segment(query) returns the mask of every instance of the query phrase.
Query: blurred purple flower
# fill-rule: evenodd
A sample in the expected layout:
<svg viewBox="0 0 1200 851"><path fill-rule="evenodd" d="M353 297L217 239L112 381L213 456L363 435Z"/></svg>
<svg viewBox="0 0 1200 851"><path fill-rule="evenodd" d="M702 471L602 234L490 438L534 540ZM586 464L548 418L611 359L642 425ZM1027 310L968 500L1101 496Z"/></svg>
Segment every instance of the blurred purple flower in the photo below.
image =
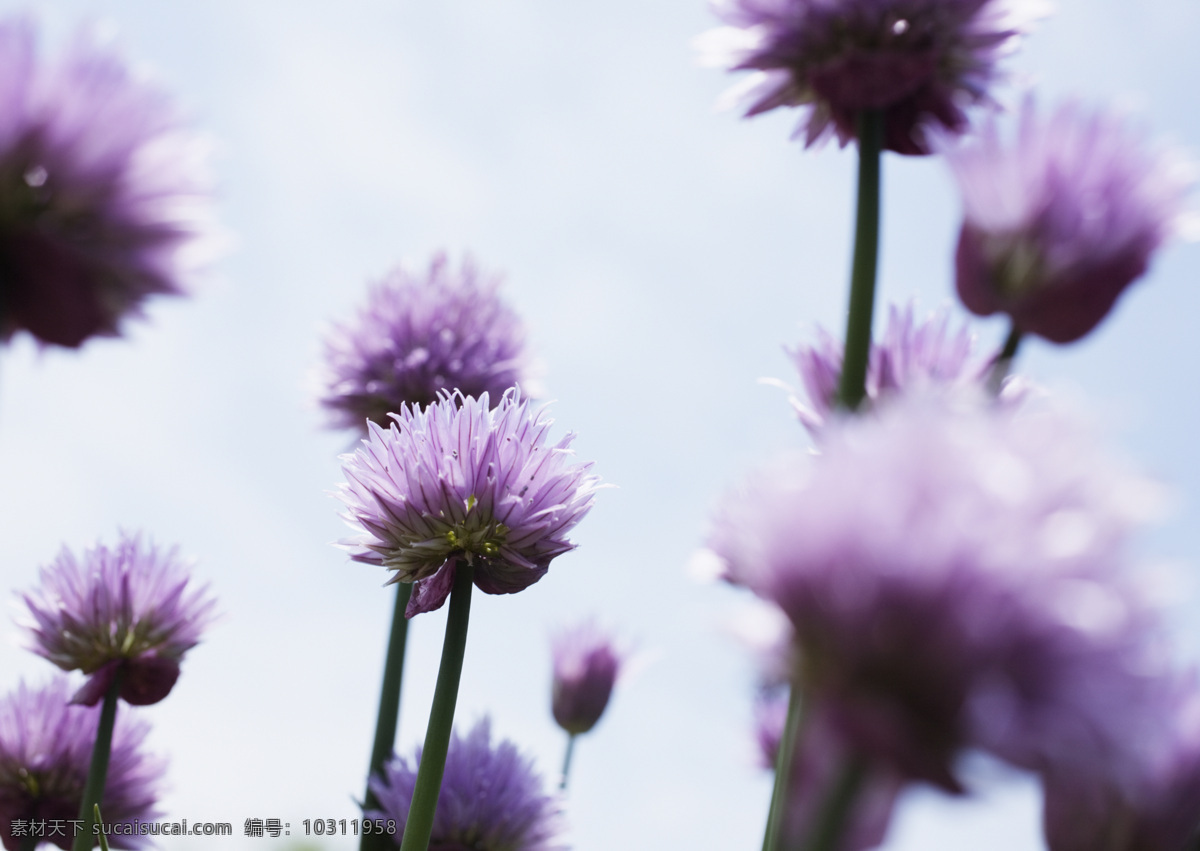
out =
<svg viewBox="0 0 1200 851"><path fill-rule="evenodd" d="M1031 98L1025 100L1012 141L1003 138L995 120L988 125L980 139L951 153L949 158L963 197L964 217L956 254L957 290L965 306L978 315L1006 312L1020 331L1035 334L1056 343L1069 343L1086 335L1107 315L1124 289L1146 272L1153 253L1182 225L1185 195L1191 183L1190 171L1172 152L1149 146L1144 138L1119 117L1101 112L1090 113L1070 101L1047 118L1039 115Z"/></svg>
<svg viewBox="0 0 1200 851"><path fill-rule="evenodd" d="M56 835L47 827L41 843L51 843L69 850L73 839L69 823L79 815L101 709L70 705L66 677L58 676L42 689L31 689L22 684L0 703L0 831L5 849L16 851L24 846L24 837L15 834L13 820L66 821L66 830ZM106 825L150 821L162 815L155 806L166 763L148 756L140 749L150 726L143 721L120 712L116 720L105 790L100 803ZM150 844L144 836L113 833L108 837L114 847L136 849Z"/></svg>
<svg viewBox="0 0 1200 851"><path fill-rule="evenodd" d="M872 345L866 381L867 398L872 402L902 391L924 391L935 388L983 387L992 360L972 357L973 339L966 324L951 332L949 311L944 309L931 314L923 321L915 320L913 304L904 307L890 306L887 325L880 342ZM792 400L798 416L810 433L819 433L834 410L843 358L843 345L822 328L817 329L817 344L800 346L788 351L800 375L807 397L807 404L799 400Z"/></svg>
<svg viewBox="0 0 1200 851"><path fill-rule="evenodd" d="M559 726L572 735L586 733L594 727L605 711L623 660L611 636L603 632L590 622L573 629L563 631L554 638L552 651L553 663L552 708L554 717Z"/></svg>
<svg viewBox="0 0 1200 851"><path fill-rule="evenodd" d="M709 544L727 563L728 577L781 606L795 627L806 693L827 706L845 742L907 776L957 790L952 764L961 748L975 744L1019 765L1035 769L1051 763L1070 770L1121 773L1135 761L1135 743L1154 736L1153 621L1124 581L1124 540L1143 507L1144 484L1104 460L1084 430L1060 416L949 404L947 399L906 398L880 408L877 416L841 422L825 432L820 457L779 461L723 503Z"/></svg>
<svg viewBox="0 0 1200 851"><path fill-rule="evenodd" d="M371 421L362 448L341 458L347 482L339 486L338 497L349 506L344 518L363 535L341 541L356 561L384 566L395 573L392 581L416 583L408 609L409 616L439 608L450 593L458 558L475 565L474 584L487 594L518 593L544 576L552 559L576 547L566 536L591 508L599 477L587 474L592 465L571 463L573 433L549 446L546 438L553 421L532 410L515 389L506 392L492 410L487 392L476 398L443 393L440 400L421 410L405 405L386 431Z"/></svg>
<svg viewBox="0 0 1200 851"><path fill-rule="evenodd" d="M1044 824L1049 851L1090 851L1099 847L1111 851L1174 851L1194 847L1200 828L1200 691L1191 679L1163 705L1162 718L1169 737L1164 748L1148 756L1143 774L1130 784L1113 783L1111 778L1044 772L1046 794Z"/></svg>
<svg viewBox="0 0 1200 851"><path fill-rule="evenodd" d="M517 314L499 297L499 277L479 272L468 256L459 270L453 270L443 252L432 259L427 273L418 274L399 266L371 289L366 304L354 322L335 326L325 343L326 387L320 403L330 412L333 425L366 432L366 420L387 428L389 412L399 412L405 404L425 407L437 401L442 393L456 391L475 398L486 392L497 403L505 391L527 378L524 350L525 331Z"/></svg>
<svg viewBox="0 0 1200 851"><path fill-rule="evenodd" d="M805 720L791 768L791 785L787 797L787 812L784 829L788 847L799 847L805 832L817 819L832 784L853 753L842 740L836 725L831 722L828 711L819 705L811 707ZM897 797L903 785L901 779L885 766L870 766L854 803L848 822L835 849L839 851L861 851L879 846L885 839ZM757 738L764 767L773 771L786 720L788 697L786 690L773 690L760 696L755 708Z"/></svg>
<svg viewBox="0 0 1200 851"><path fill-rule="evenodd" d="M142 302L150 295L179 294L198 257L196 249L206 229L207 186L197 141L182 130L177 114L163 93L135 77L120 58L83 34L54 64L38 60L31 22L20 18L0 22L0 269L0 338L5 341L24 329L43 343L75 348L94 335L116 336L125 315L140 315Z"/></svg>
<svg viewBox="0 0 1200 851"><path fill-rule="evenodd" d="M989 102L988 90L999 75L997 64L1041 12L1044 4L1027 0L723 0L714 10L730 26L702 35L699 46L709 63L759 72L747 82L748 117L783 106L803 106L805 113L796 131L810 147L835 133L842 145L856 137L856 116L866 110L884 110L884 147L902 154L930 154L930 131L939 127L958 134L967 127L966 106Z"/></svg>
<svg viewBox="0 0 1200 851"><path fill-rule="evenodd" d="M22 596L33 619L26 624L32 640L31 649L64 670L80 670L90 678L72 701L92 706L102 699L118 672L122 675L120 697L132 705L154 704L166 697L177 680L183 655L196 644L212 619L215 601L205 588L191 584L188 569L176 548L165 550L143 541L141 536L121 533L117 545L111 548L98 543L77 559L65 546L54 561L40 570L40 587Z"/></svg>
<svg viewBox="0 0 1200 851"><path fill-rule="evenodd" d="M490 721L484 717L464 738L455 733L450 743L428 851L556 851L566 847L557 840L562 831L559 799L543 791L543 783L530 760L507 740L491 746ZM398 826L396 840L402 837L414 791L422 752L418 746L412 760L396 756L384 768L383 777L373 777L370 784L383 812L368 811L365 817L394 819Z"/></svg>

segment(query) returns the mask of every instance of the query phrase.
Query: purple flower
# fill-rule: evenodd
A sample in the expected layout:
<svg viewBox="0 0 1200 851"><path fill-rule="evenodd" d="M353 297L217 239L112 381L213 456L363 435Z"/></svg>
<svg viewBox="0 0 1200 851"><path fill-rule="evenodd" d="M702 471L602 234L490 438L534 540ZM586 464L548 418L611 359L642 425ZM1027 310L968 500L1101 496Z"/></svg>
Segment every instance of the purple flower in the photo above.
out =
<svg viewBox="0 0 1200 851"><path fill-rule="evenodd" d="M450 593L458 559L474 565L474 584L487 594L505 594L523 590L544 576L552 559L574 548L566 535L591 508L599 478L588 474L591 464L571 463L573 433L550 446L546 438L553 421L545 418L513 389L505 393L493 410L487 393L477 398L446 394L423 409L405 405L386 431L371 421L362 448L341 458L347 480L337 495L347 504L346 521L364 534L343 541L354 560L383 566L395 572L393 581L416 583L408 609L409 616L439 608Z"/></svg>
<svg viewBox="0 0 1200 851"><path fill-rule="evenodd" d="M1046 798L1043 822L1050 851L1090 851L1099 847L1111 851L1178 851L1193 844L1200 828L1200 691L1192 679L1163 702L1162 718L1169 735L1165 746L1147 755L1143 773L1132 783L1121 784L1103 776L1081 776L1050 771L1044 773Z"/></svg>
<svg viewBox="0 0 1200 851"><path fill-rule="evenodd" d="M729 26L702 37L700 46L713 64L758 72L748 85L749 117L783 106L804 107L804 115L796 131L809 147L835 133L843 145L856 136L856 116L867 109L884 111L884 147L902 154L930 154L930 131L937 126L958 134L967 127L966 106L989 101L988 90L998 76L997 63L1040 13L1042 4L1028 0L723 0L715 11Z"/></svg>
<svg viewBox="0 0 1200 851"><path fill-rule="evenodd" d="M0 831L5 849L16 851L25 845L13 821L33 821L66 821L64 832L54 835L48 826L43 840L69 850L73 838L69 822L78 819L101 709L69 705L69 688L65 677L59 676L43 689L28 689L23 683L0 703ZM120 712L116 720L105 790L100 803L105 823L120 824L153 820L161 815L155 806L166 763L146 755L141 747L149 728L145 722ZM149 844L144 836L113 833L108 838L115 847L137 849Z"/></svg>
<svg viewBox="0 0 1200 851"><path fill-rule="evenodd" d="M553 668L552 709L555 720L568 734L575 735L590 731L600 719L606 708L621 666L621 654L616 650L613 638L589 623L558 634L553 643Z"/></svg>
<svg viewBox="0 0 1200 851"><path fill-rule="evenodd" d="M212 619L215 602L205 587L192 585L187 566L174 547L166 551L142 540L141 536L122 533L115 548L97 543L77 559L65 546L54 561L40 570L40 587L22 596L33 619L27 625L32 641L31 649L64 670L80 670L90 678L72 700L91 706L101 700L119 671L121 678L120 698L133 705L153 704L165 698L177 680L183 655L199 642L201 634Z"/></svg>
<svg viewBox="0 0 1200 851"><path fill-rule="evenodd" d="M810 707L792 760L784 831L789 839L788 846L798 846L818 817L831 787L854 752L843 740L825 707L819 706ZM879 846L885 839L897 797L903 785L901 778L885 767L871 766L861 787L835 851L861 851ZM773 770L787 715L788 693L775 691L762 696L756 705L757 734L764 766Z"/></svg>
<svg viewBox="0 0 1200 851"><path fill-rule="evenodd" d="M1038 115L1032 99L1025 100L1013 140L1004 140L994 120L979 140L949 155L963 196L964 218L956 254L957 290L965 306L978 315L1006 312L1019 330L1058 343L1073 342L1090 332L1110 311L1120 294L1147 270L1152 254L1181 225L1184 197L1191 181L1187 170L1171 152L1150 147L1138 132L1113 114L1089 113L1075 103L1066 103L1047 119Z"/></svg>
<svg viewBox="0 0 1200 851"><path fill-rule="evenodd" d="M957 790L952 764L962 747L976 745L1026 768L1053 764L1115 775L1133 764L1135 743L1153 736L1153 658L1157 649L1153 620L1125 580L1124 544L1147 487L1102 458L1085 432L1065 417L962 405L960 400L903 398L868 417L844 421L826 431L820 457L780 461L724 501L709 545L727 562L728 577L780 606L793 622L806 694L826 705L845 742L903 775Z"/></svg>
<svg viewBox="0 0 1200 851"><path fill-rule="evenodd" d="M334 425L366 431L367 419L386 428L388 412L399 412L404 405L427 406L437 401L443 393L458 390L464 397L486 394L498 401L506 390L526 378L523 323L498 294L499 278L479 272L468 257L458 271L451 268L444 254L437 254L423 276L399 266L370 290L367 302L354 323L337 325L326 341L326 389L320 403L330 412Z"/></svg>
<svg viewBox="0 0 1200 851"><path fill-rule="evenodd" d="M981 386L988 373L991 359L972 358L973 339L966 325L951 332L949 311L943 309L931 314L923 321L915 320L913 304L902 309L890 305L887 325L880 343L872 345L866 381L867 398L872 402L900 392L927 391L934 388L960 389ZM817 328L818 340L815 345L802 345L789 351L806 391L807 403L792 400L799 419L814 435L820 432L834 410L843 359L843 345L823 329Z"/></svg>
<svg viewBox="0 0 1200 851"><path fill-rule="evenodd" d="M174 108L158 90L135 78L120 58L82 36L54 63L38 61L32 25L25 19L0 22L0 269L0 340L25 329L43 343L75 348L94 335L117 336L124 316L140 315L142 302L153 294L180 294L195 261L196 238L205 230L206 182L197 165L197 142L182 130Z"/></svg>
<svg viewBox="0 0 1200 851"><path fill-rule="evenodd" d="M488 718L478 722L464 738L455 733L450 743L428 851L554 851L566 847L557 841L562 829L558 798L543 791L542 779L535 771L532 760L522 755L515 745L505 740L492 747ZM414 790L422 752L418 746L412 759L394 757L384 768L383 777L373 777L369 785L379 801L383 812L366 812L366 817L394 819L398 826L396 839L402 836Z"/></svg>

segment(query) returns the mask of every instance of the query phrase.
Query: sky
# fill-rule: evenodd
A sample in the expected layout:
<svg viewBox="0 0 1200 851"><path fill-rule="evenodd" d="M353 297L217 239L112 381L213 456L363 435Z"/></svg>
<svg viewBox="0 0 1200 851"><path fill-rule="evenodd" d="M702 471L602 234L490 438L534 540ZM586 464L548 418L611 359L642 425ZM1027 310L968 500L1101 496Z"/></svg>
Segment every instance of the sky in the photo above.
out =
<svg viewBox="0 0 1200 851"><path fill-rule="evenodd" d="M697 65L691 39L718 23L702 0L568 4L537 0L393 3L65 1L34 7L51 51L87 20L104 28L127 56L174 96L211 145L217 211L229 245L187 299L156 300L121 339L93 341L76 354L17 339L0 352L0 573L12 592L29 589L58 549L114 540L118 529L140 530L190 555L224 615L190 654L170 698L146 710L154 750L170 757L168 817L234 823L234 838L164 841L163 848L286 846L285 840L241 837L245 818L282 818L297 840L304 818L354 818L370 746L392 596L381 571L351 562L331 544L346 533L332 495L353 436L328 430L313 401L323 336L330 322L351 316L371 283L402 260L421 267L441 248L505 274L504 294L525 320L556 420L554 435L576 431L575 452L610 484L574 536L580 548L556 560L544 580L516 596L475 595L458 716L468 722L489 712L495 734L515 740L552 780L565 744L549 713L549 634L590 616L620 633L634 660L603 722L577 745L567 812L572 848L758 848L770 786L755 760L751 716L755 658L731 633L753 611L744 593L696 580L688 570L719 496L754 466L807 441L782 392L759 378L797 382L783 348L810 339L817 324L840 332L849 266L854 156L833 146L809 152L788 139L797 116L779 113L748 121L713 106L736 78ZM1147 561L1172 565L1182 580L1172 610L1183 658L1200 657L1191 580L1200 562L1200 456L1193 450L1200 419L1191 367L1200 355L1197 246L1170 246L1094 335L1069 347L1029 342L1019 369L1095 413L1117 451L1173 489L1175 513L1138 546ZM1156 135L1200 151L1199 56L1192 43L1200 12L1193 0L1063 0L1010 63L1015 85L1032 86L1044 103L1067 97L1128 107ZM924 309L954 304L950 260L961 211L944 162L885 157L880 306L915 298ZM884 848L1040 848L1038 792L1030 780L979 759L970 761L973 796L959 801L919 788L905 796ZM424 733L445 612L412 621L398 747L408 753ZM47 678L53 666L21 648L16 594L0 627L3 688ZM981 352L997 346L1005 329L996 320L972 322ZM320 848L350 849L354 840L323 838ZM24 7L0 0L5 15Z"/></svg>

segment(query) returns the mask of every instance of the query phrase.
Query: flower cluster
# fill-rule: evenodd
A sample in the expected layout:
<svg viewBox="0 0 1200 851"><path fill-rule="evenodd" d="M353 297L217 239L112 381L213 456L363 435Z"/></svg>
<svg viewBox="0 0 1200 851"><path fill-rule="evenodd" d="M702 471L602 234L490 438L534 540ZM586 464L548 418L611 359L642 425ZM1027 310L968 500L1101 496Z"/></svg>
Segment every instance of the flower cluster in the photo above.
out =
<svg viewBox="0 0 1200 851"><path fill-rule="evenodd" d="M508 740L492 745L490 723L486 718L478 722L465 737L455 733L450 742L440 794L438 800L429 851L457 851L468 848L477 851L555 851L566 847L558 841L562 829L559 801L543 791L543 783L530 761ZM365 812L366 817L394 819L400 827L399 836L407 822L421 756L419 747L411 760L396 756L387 766L382 777L372 778L371 787L382 807L382 812Z"/></svg>
<svg viewBox="0 0 1200 851"><path fill-rule="evenodd" d="M197 238L205 232L206 181L198 167L198 142L182 131L175 111L159 91L137 80L119 58L82 36L55 64L38 59L32 25L21 19L0 23L0 224L0 340L24 329L43 343L76 348L92 335L118 335L123 317L138 314L147 296L180 293L196 259Z"/></svg>
<svg viewBox="0 0 1200 851"><path fill-rule="evenodd" d="M32 619L27 625L32 650L64 670L80 670L90 678L73 700L92 706L104 697L115 677L121 676L120 697L132 705L154 704L167 696L178 678L182 656L199 642L201 633L212 620L215 602L204 587L195 587L176 549L162 549L136 535L123 534L114 548L97 543L78 558L64 547L56 559L40 571L41 586L23 596Z"/></svg>
<svg viewBox="0 0 1200 851"><path fill-rule="evenodd" d="M723 504L710 545L728 564L729 577L779 605L792 621L800 654L803 687L821 700L848 742L904 775L959 789L952 763L963 747L980 746L1024 768L1126 776L1158 738L1151 709L1158 705L1157 638L1149 611L1124 581L1124 537L1145 507L1130 501L1147 488L1097 459L1087 435L1061 417L911 398L824 435L821 457L777 464Z"/></svg>
<svg viewBox="0 0 1200 851"><path fill-rule="evenodd" d="M1152 253L1181 226L1191 171L1169 150L1150 147L1126 122L1114 115L1098 111L1090 114L1076 103L1066 103L1048 117L1039 115L1032 99L1025 100L1012 141L1004 139L997 121L990 122L980 139L953 152L949 159L962 192L965 214L956 253L957 290L965 306L980 316L1000 312L1010 315L1016 328L1058 343L1073 342L1090 332L1107 314L1123 291L1147 270Z"/></svg>
<svg viewBox="0 0 1200 851"><path fill-rule="evenodd" d="M39 690L23 685L0 702L0 836L7 851L28 847L22 837L14 836L14 820L70 821L78 818L101 709L69 705L69 686L61 675ZM100 803L106 823L125 824L159 817L155 805L166 764L145 754L141 748L149 725L124 715L117 719L105 788ZM110 842L120 848L142 848L148 843L136 833L125 835L114 833ZM69 850L72 838L68 831L41 839Z"/></svg>
<svg viewBox="0 0 1200 851"><path fill-rule="evenodd" d="M855 137L857 116L867 110L883 111L885 148L904 154L928 154L931 150L931 130L938 128L957 133L967 128L966 107L989 100L987 90L998 75L998 63L1042 10L1029 0L729 0L715 8L728 27L712 32L700 43L712 62L732 69L759 72L750 80L748 116L785 106L805 108L805 115L796 131L811 146L835 132L843 145Z"/></svg>
<svg viewBox="0 0 1200 851"><path fill-rule="evenodd" d="M409 616L441 607L452 587L456 560L462 559L474 565L474 584L487 594L520 592L544 576L552 559L574 548L567 535L591 507L599 479L588 472L592 464L572 464L569 446L575 435L568 434L551 446L546 439L552 423L513 390L505 393L493 410L487 393L477 398L446 394L423 410L411 405L392 415L394 422L388 431L370 422L368 437L354 454L341 456L347 481L337 493L347 506L346 521L364 534L342 541L356 561L383 566L394 572L395 581L416 583L408 610Z"/></svg>
<svg viewBox="0 0 1200 851"><path fill-rule="evenodd" d="M468 257L456 271L443 254L438 254L423 275L398 267L371 289L367 302L354 322L336 326L326 341L326 387L321 400L336 426L366 431L366 421L387 427L387 414L400 411L405 405L428 406L450 391L475 398L485 393L498 402L505 391L527 378L524 350L524 330L518 316L498 295L499 278L481 273Z"/></svg>

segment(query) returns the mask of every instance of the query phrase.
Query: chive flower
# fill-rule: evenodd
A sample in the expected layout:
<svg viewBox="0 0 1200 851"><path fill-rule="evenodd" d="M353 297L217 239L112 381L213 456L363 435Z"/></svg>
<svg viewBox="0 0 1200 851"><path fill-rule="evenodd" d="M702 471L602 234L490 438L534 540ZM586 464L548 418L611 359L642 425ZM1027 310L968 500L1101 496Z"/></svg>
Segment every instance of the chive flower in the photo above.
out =
<svg viewBox="0 0 1200 851"><path fill-rule="evenodd" d="M586 623L573 629L565 630L554 637L552 648L553 665L552 712L556 723L571 736L589 732L601 718L608 704L622 664L622 659L611 637L592 624Z"/></svg>

